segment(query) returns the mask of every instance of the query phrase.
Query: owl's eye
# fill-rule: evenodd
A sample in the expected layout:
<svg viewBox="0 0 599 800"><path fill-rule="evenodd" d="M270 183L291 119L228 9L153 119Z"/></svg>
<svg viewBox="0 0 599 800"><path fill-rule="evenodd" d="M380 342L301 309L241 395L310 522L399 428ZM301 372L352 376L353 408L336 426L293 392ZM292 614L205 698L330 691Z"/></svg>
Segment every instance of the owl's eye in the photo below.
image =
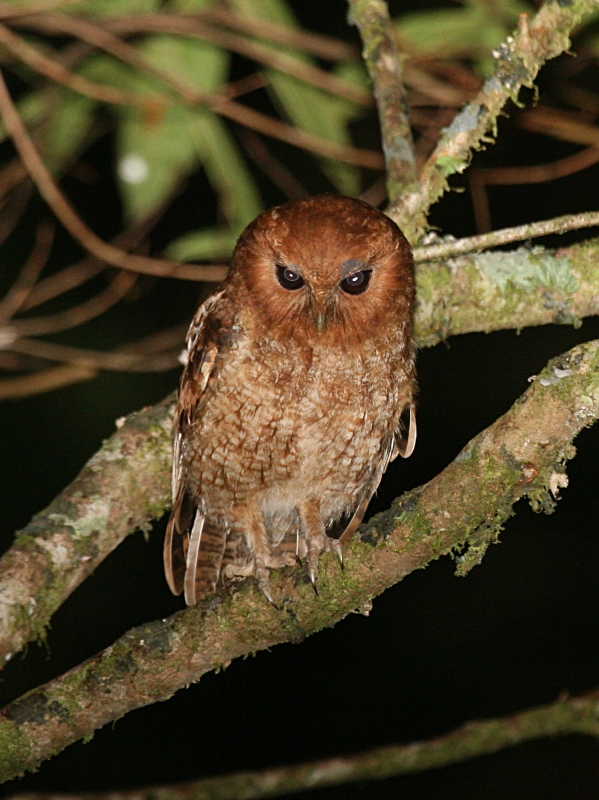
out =
<svg viewBox="0 0 599 800"><path fill-rule="evenodd" d="M370 270L362 270L364 271L357 272L349 276L340 282L341 289L346 293L352 295L357 295L362 293L367 289L372 274Z"/></svg>
<svg viewBox="0 0 599 800"><path fill-rule="evenodd" d="M295 290L304 286L304 280L299 273L278 263L276 267L277 271L277 279L282 287L288 290Z"/></svg>

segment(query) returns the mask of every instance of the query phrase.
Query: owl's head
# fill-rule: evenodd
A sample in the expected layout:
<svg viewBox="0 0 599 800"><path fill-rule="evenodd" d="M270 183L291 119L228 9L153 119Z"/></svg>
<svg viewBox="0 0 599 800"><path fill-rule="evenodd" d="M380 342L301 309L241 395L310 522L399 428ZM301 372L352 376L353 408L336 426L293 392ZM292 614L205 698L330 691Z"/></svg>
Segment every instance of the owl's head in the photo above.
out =
<svg viewBox="0 0 599 800"><path fill-rule="evenodd" d="M336 341L349 343L361 341L383 326L390 325L395 330L400 322L409 337L414 293L413 264L409 245L397 225L381 212L364 202L346 197L325 194L314 197L293 201L261 213L243 232L234 251L229 279L236 291L244 296L243 306L251 309L252 323L263 327L271 335L297 339L309 343L320 341L332 344Z"/></svg>

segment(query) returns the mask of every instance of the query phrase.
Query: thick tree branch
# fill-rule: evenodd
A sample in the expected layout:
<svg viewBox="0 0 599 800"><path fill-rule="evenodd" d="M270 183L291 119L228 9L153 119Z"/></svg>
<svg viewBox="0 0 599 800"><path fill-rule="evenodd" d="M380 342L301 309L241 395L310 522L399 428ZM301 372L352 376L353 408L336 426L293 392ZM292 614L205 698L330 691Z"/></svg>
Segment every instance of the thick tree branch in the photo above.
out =
<svg viewBox="0 0 599 800"><path fill-rule="evenodd" d="M201 800L253 800L367 780L380 780L400 775L414 773L458 763L536 739L576 733L599 737L599 689L577 697L561 697L555 702L505 717L469 722L457 729L434 739L381 747L348 756L341 756L282 767L213 777L167 786L157 786L118 792L118 800ZM39 792L13 795L9 800L116 800L114 792L88 792L78 795Z"/></svg>
<svg viewBox="0 0 599 800"><path fill-rule="evenodd" d="M521 86L531 87L543 63L567 50L570 44L569 35L585 14L596 10L596 0L573 0L567 3L556 0L547 0L530 23L526 14L521 14L518 31L496 50L496 69L475 99L467 104L448 127L420 173L420 190L402 195L386 211L402 228L411 242L417 242L426 229L426 214L431 205L439 199L448 187L448 178L453 174L462 172L468 165L473 151L489 140L489 132L495 129L497 119L508 100L516 100Z"/></svg>
<svg viewBox="0 0 599 800"><path fill-rule="evenodd" d="M29 641L42 637L52 615L72 592L127 535L137 528L145 528L153 518L161 516L170 501L170 424L173 402L172 396L154 407L130 416L122 427L88 463L72 484L68 487L18 535L14 544L0 561L0 663L4 664Z"/></svg>
<svg viewBox="0 0 599 800"><path fill-rule="evenodd" d="M319 596L315 595L307 576L298 569L281 570L272 576L273 592L281 607L275 609L250 580L237 593L221 598L212 598L172 617L133 629L106 650L71 671L9 705L0 718L0 779L7 779L34 767L71 743L133 709L164 699L211 670L226 667L232 659L284 642L296 642L357 610L368 610L370 600L414 570L458 547L469 546L459 560L462 573L479 561L489 543L495 540L504 520L512 514L512 505L526 495L537 509L550 507L559 487L566 485L563 463L575 453L571 439L599 416L599 340L577 347L553 361L508 412L464 447L453 463L428 484L403 496L386 512L371 519L347 548L345 571L340 570L335 558L324 557L319 575Z"/></svg>
<svg viewBox="0 0 599 800"><path fill-rule="evenodd" d="M453 335L474 332L514 329L545 324L580 324L580 319L599 313L599 274L597 270L599 255L599 239L592 239L574 246L551 251L541 247L484 253L460 257L436 264L423 264L417 267L417 308L415 320L415 330L419 347L431 346Z"/></svg>

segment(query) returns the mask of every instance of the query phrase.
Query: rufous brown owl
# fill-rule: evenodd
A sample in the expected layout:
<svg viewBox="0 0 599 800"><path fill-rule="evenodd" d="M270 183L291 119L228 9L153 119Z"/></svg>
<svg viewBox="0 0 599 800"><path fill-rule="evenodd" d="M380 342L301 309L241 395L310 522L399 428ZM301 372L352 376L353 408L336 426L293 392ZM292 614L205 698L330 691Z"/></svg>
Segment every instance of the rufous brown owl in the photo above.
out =
<svg viewBox="0 0 599 800"><path fill-rule="evenodd" d="M181 381L176 412L173 478L173 506L165 541L165 570L170 589L192 605L229 582L252 575L272 603L268 571L303 560L315 585L320 554L331 549L341 558L341 543L356 530L390 460L411 454L415 441L415 349L412 338L413 266L409 245L398 227L387 216L359 200L327 194L286 203L261 214L243 232L235 248L226 282L198 310L188 332L188 357Z"/></svg>

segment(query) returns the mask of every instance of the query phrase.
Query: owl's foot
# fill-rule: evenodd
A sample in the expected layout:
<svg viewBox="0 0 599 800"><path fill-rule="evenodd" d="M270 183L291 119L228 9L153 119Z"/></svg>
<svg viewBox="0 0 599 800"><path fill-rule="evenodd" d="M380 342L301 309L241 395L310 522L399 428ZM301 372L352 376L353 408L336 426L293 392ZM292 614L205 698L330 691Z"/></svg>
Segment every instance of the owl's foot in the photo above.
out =
<svg viewBox="0 0 599 800"><path fill-rule="evenodd" d="M317 595L318 593L316 582L320 557L323 552L334 552L342 569L343 567L343 559L342 546L338 539L328 537L325 533L321 532L309 537L308 542L307 564L308 574Z"/></svg>

